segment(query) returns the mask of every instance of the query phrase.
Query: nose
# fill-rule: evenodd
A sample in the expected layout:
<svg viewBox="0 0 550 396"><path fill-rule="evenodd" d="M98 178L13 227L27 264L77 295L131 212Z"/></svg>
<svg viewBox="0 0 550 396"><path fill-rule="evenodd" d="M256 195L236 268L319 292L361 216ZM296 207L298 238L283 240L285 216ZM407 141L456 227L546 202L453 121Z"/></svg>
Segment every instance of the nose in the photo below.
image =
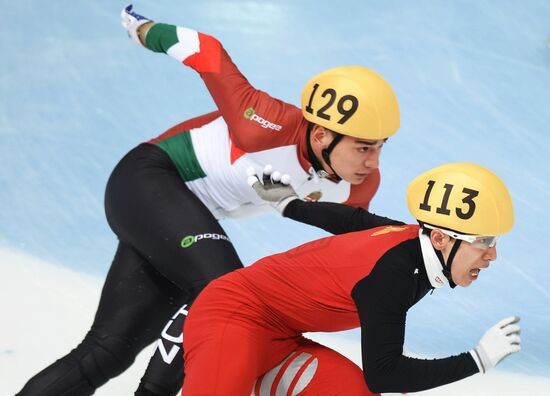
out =
<svg viewBox="0 0 550 396"><path fill-rule="evenodd" d="M496 246L494 246L486 250L485 255L485 259L489 260L490 261L495 261L497 258L497 251Z"/></svg>
<svg viewBox="0 0 550 396"><path fill-rule="evenodd" d="M369 169L378 169L379 167L379 159L381 151L381 147L373 147L368 150L367 155L364 162L364 166Z"/></svg>

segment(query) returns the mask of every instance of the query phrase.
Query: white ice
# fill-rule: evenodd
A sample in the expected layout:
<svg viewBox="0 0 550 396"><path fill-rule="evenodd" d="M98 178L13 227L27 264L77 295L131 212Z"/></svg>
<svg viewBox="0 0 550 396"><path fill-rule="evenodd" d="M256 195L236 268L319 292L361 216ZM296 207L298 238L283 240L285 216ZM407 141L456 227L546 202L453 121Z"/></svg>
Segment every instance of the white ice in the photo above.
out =
<svg viewBox="0 0 550 396"><path fill-rule="evenodd" d="M101 277L85 274L40 260L27 254L10 249L0 249L0 301L9 302L2 311L2 319L10 318L10 327L3 321L0 343L0 396L10 396L20 389L30 377L76 345L87 330L93 318L102 282ZM545 395L550 386L550 378L493 370L484 375L478 374L460 382L417 394L430 395L514 396L528 394L535 396ZM134 392L154 347L149 347L141 353L132 367L123 374L109 382L95 393L99 396L127 395ZM319 333L308 336L342 353L360 365L360 343L357 338L343 337L337 334Z"/></svg>

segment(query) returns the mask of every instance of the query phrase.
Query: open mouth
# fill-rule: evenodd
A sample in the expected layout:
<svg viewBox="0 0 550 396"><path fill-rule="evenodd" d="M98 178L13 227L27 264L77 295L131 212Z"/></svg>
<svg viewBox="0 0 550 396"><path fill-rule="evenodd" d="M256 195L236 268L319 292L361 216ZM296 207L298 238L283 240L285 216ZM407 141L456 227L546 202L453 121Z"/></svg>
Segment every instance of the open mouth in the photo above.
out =
<svg viewBox="0 0 550 396"><path fill-rule="evenodd" d="M469 275L470 273L470 278L473 280L477 279L478 276L480 272L480 269L476 268L471 270L470 269Z"/></svg>

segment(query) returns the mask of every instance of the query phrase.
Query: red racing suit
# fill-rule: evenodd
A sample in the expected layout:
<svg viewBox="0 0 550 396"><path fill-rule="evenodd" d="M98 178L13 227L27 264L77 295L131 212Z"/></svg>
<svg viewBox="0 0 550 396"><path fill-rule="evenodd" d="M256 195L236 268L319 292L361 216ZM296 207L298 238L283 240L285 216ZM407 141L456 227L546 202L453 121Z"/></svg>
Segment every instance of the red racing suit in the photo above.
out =
<svg viewBox="0 0 550 396"><path fill-rule="evenodd" d="M437 279L426 264L431 257L440 269L435 252L421 243L418 225L403 225L382 227L330 237L308 243L283 253L263 258L251 266L225 275L210 283L197 299L186 322L184 343L186 376L183 395L248 395L256 377L278 364L285 357L303 346L302 333L319 331L332 332L361 327L363 368L366 383L372 392L414 392L432 388L464 378L480 371L470 353L434 360L415 359L403 355L406 316L409 309L435 287L432 279ZM341 377L332 381L343 381Z"/></svg>

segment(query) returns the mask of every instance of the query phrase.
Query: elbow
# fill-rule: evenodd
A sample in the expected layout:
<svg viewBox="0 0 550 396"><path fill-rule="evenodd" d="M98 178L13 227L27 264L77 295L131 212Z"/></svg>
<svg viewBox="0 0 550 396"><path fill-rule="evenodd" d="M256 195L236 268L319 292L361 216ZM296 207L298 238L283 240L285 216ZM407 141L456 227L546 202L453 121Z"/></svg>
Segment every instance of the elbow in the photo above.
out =
<svg viewBox="0 0 550 396"><path fill-rule="evenodd" d="M400 391L396 389L396 379L391 373L394 371L387 367L385 368L378 367L375 365L364 365L363 374L366 383L368 387L371 392L376 393L396 392Z"/></svg>
<svg viewBox="0 0 550 396"><path fill-rule="evenodd" d="M375 375L369 374L365 371L364 374L364 378L368 388L372 393L380 393L387 392L387 390L385 386L384 381L381 381L380 378Z"/></svg>
<svg viewBox="0 0 550 396"><path fill-rule="evenodd" d="M239 152L253 152L255 147L254 146L250 141L250 138L244 137L239 136L234 134L231 134L231 140L233 144L235 150Z"/></svg>

